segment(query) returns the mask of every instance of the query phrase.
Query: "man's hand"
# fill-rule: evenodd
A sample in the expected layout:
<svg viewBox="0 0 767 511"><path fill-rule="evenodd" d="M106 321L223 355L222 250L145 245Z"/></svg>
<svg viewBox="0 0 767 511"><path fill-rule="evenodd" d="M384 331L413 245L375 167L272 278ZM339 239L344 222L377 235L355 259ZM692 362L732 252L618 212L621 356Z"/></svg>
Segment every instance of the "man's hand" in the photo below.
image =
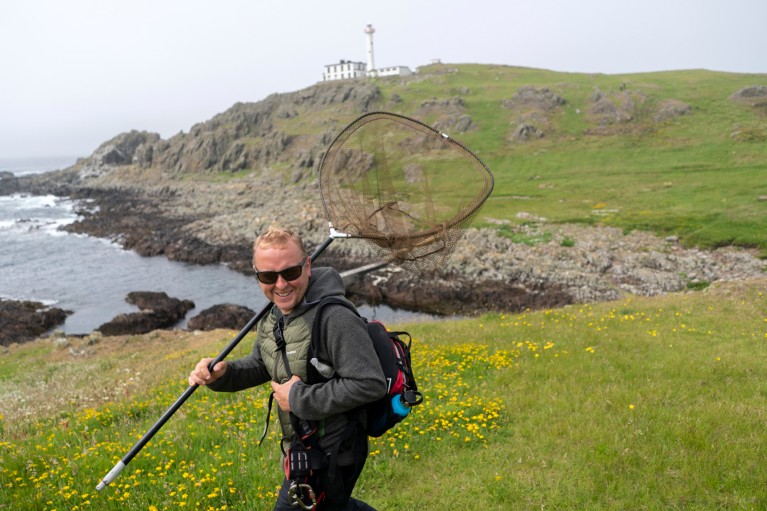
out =
<svg viewBox="0 0 767 511"><path fill-rule="evenodd" d="M201 386L212 383L221 377L226 372L228 365L226 361L222 361L216 364L212 373L207 369L209 365L214 359L212 358L203 358L195 367L189 376L188 381L190 385L197 385Z"/></svg>
<svg viewBox="0 0 767 511"><path fill-rule="evenodd" d="M290 412L291 410L289 400L290 390L294 383L301 381L299 377L294 374L289 380L283 384L279 384L273 381L271 383L272 388L274 393L274 397L278 405L283 411Z"/></svg>

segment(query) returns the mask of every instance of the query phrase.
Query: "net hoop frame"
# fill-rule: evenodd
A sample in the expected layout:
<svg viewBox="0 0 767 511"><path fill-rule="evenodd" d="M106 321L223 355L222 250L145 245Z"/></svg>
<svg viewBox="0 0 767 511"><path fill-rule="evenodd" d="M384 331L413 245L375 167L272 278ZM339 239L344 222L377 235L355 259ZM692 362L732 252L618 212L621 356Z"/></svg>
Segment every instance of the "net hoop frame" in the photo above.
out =
<svg viewBox="0 0 767 511"><path fill-rule="evenodd" d="M362 115L343 129L335 138L330 145L328 150L324 153L319 166L319 180L321 200L328 220L332 223L322 177L327 162L331 163L338 151L345 143L361 126L385 117L408 126L412 129L413 125L427 132L432 136L437 136L454 145L478 162L485 170L486 193L476 198L471 206L462 210L451 218L430 229L404 234L386 234L376 235L370 232L364 235L346 234L351 238L377 240L407 240L415 238L424 238L452 228L478 212L492 192L494 187L494 176L488 167L479 157L460 142L422 122L399 114L388 112L376 111ZM330 161L328 162L328 155L332 155Z"/></svg>

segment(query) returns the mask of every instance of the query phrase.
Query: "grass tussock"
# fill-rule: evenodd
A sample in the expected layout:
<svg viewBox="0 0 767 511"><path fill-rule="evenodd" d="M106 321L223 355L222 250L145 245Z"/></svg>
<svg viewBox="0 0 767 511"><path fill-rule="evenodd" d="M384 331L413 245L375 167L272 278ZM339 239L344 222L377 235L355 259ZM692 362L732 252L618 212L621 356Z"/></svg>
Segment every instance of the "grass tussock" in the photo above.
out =
<svg viewBox="0 0 767 511"><path fill-rule="evenodd" d="M767 420L767 295L767 280L746 283L715 284L703 291L658 298L629 298L616 302L516 314L496 314L468 320L400 325L415 334L414 363L426 402L383 438L371 441L371 456L356 493L379 509L763 509L767 506L764 425ZM164 332L92 342L71 338L67 346L44 339L11 348L0 355L0 509L69 510L270 510L281 478L275 427L261 448L254 445L264 425L266 388L230 395L198 390L107 489L96 493L96 484L186 387L185 376L199 357L217 353L235 333L220 331L202 334ZM246 338L233 356L248 350L251 340Z"/></svg>

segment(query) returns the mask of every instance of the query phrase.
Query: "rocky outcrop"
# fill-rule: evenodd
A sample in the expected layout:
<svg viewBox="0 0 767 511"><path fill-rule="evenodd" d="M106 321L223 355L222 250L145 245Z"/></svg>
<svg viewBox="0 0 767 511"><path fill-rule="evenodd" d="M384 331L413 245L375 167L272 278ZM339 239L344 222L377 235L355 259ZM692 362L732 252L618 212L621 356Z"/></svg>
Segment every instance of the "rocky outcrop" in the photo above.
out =
<svg viewBox="0 0 767 511"><path fill-rule="evenodd" d="M655 121L660 123L669 121L683 115L689 115L692 111L691 106L685 103L675 99L665 99L659 103L655 117Z"/></svg>
<svg viewBox="0 0 767 511"><path fill-rule="evenodd" d="M314 130L307 134L290 134L280 129L278 121L302 114L311 116L312 112L332 107L335 115L347 116L349 121L370 110L380 97L380 89L371 82L338 81L318 84L298 92L272 95L261 101L253 103L238 103L207 121L194 125L188 133L180 133L166 140L153 133L133 131L122 134L101 145L91 156L77 163L77 181L79 185L94 184L114 184L120 177L105 175L118 166L122 167L123 183L132 179L147 182L157 179L160 174L175 176L194 174L231 173L246 169L262 169L278 164L296 165L300 168L314 168L329 142L324 130Z"/></svg>
<svg viewBox="0 0 767 511"><path fill-rule="evenodd" d="M10 195L16 193L19 189L19 185L18 180L13 173L6 171L0 171L0 195Z"/></svg>
<svg viewBox="0 0 767 511"><path fill-rule="evenodd" d="M760 85L758 86L750 86L740 89L731 95L730 99L735 100L741 100L752 101L756 99L760 99L767 100L767 86Z"/></svg>
<svg viewBox="0 0 767 511"><path fill-rule="evenodd" d="M730 100L743 105L747 106L763 115L767 114L767 86L763 85L757 85L741 88L730 96ZM737 137L742 138L748 141L764 142L767 137L765 137L764 130L760 130L756 136Z"/></svg>
<svg viewBox="0 0 767 511"><path fill-rule="evenodd" d="M651 296L679 291L717 281L735 280L765 276L765 265L755 252L743 249L725 248L709 251L681 247L675 238L662 239L650 233L634 231L628 234L617 228L570 225L553 225L538 223L514 228L518 234L528 238L546 240L532 244L518 243L492 229L470 230L458 245L446 269L453 272L474 276L478 282L514 282L533 292L542 289L557 289L573 303L584 303L617 299L624 293Z"/></svg>
<svg viewBox="0 0 767 511"><path fill-rule="evenodd" d="M544 136L544 132L536 127L530 124L523 123L518 126L511 135L510 140L513 141L523 142L531 140L543 138Z"/></svg>
<svg viewBox="0 0 767 511"><path fill-rule="evenodd" d="M508 138L509 142L524 142L544 138L545 132L552 129L551 116L562 110L567 101L546 87L538 88L531 86L523 86L509 99L505 99L501 101L502 106L512 111L515 117L511 125L517 125Z"/></svg>
<svg viewBox="0 0 767 511"><path fill-rule="evenodd" d="M243 306L228 303L216 305L204 310L197 315L189 319L187 326L191 330L196 330L207 331L221 328L230 329L240 329L252 318L256 315L255 311Z"/></svg>
<svg viewBox="0 0 767 511"><path fill-rule="evenodd" d="M533 86L524 86L519 88L515 94L509 99L503 100L502 103L505 108L519 111L528 110L551 111L561 108L567 103L565 99L552 91L548 87L537 88Z"/></svg>
<svg viewBox="0 0 767 511"><path fill-rule="evenodd" d="M160 136L155 133L134 131L121 134L102 144L91 156L80 161L80 178L85 179L98 177L117 167L136 164L143 167L150 165L153 145L161 140Z"/></svg>
<svg viewBox="0 0 767 511"><path fill-rule="evenodd" d="M415 113L416 118L434 118L432 125L433 128L444 133L464 133L468 131L472 131L478 128L470 116L466 114L464 101L461 97L457 97L439 99L433 98L422 102Z"/></svg>
<svg viewBox="0 0 767 511"><path fill-rule="evenodd" d="M637 114L637 108L647 99L643 94L635 92L623 88L619 91L606 92L596 89L591 97L590 114L597 121L599 129L614 124L624 124L633 120Z"/></svg>
<svg viewBox="0 0 767 511"><path fill-rule="evenodd" d="M47 306L39 302L29 301L0 300L0 346L6 346L14 343L27 341L35 338L62 324L71 312L59 308Z"/></svg>
<svg viewBox="0 0 767 511"><path fill-rule="evenodd" d="M130 292L125 300L129 303L135 305L139 308L140 312L134 313L120 314L110 321L99 326L97 330L103 335L108 336L142 334L156 330L170 327L179 322L194 305L193 301L172 298L163 292L138 292Z"/></svg>

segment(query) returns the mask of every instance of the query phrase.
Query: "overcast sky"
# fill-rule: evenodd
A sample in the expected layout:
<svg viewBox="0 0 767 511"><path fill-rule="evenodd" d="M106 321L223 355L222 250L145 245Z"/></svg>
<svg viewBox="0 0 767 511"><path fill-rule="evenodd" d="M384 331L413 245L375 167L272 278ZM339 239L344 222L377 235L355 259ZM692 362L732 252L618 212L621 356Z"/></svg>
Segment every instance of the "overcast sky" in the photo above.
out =
<svg viewBox="0 0 767 511"><path fill-rule="evenodd" d="M645 0L638 2L615 0L292 0L0 0L0 158L40 156L87 156L105 140L130 129L158 132L164 139L212 117L238 102L257 102L272 93L297 91L321 80L324 65L343 60L366 61L364 26L374 25L375 62L378 67L401 65L416 68L438 58L445 63L489 63L577 72L626 73L701 68L730 72L767 73L767 0ZM754 80L767 86L767 75Z"/></svg>

